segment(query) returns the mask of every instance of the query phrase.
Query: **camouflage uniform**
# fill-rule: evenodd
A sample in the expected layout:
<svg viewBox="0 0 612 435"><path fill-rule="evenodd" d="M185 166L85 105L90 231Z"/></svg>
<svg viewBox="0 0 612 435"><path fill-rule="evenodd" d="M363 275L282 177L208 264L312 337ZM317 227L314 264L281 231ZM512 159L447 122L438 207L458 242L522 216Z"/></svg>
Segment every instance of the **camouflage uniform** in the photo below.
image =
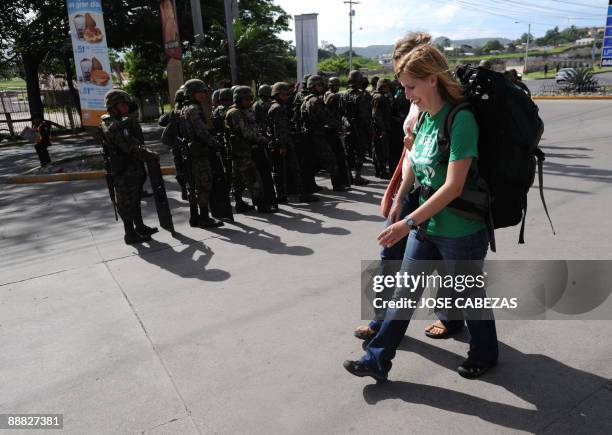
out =
<svg viewBox="0 0 612 435"><path fill-rule="evenodd" d="M351 182L351 177L348 165L346 152L344 144L341 105L341 95L338 91L340 82L335 76L329 79L330 90L325 93L324 102L329 115L326 132L328 141L336 158L336 162L338 166L339 174L339 181L344 185L349 186Z"/></svg>
<svg viewBox="0 0 612 435"><path fill-rule="evenodd" d="M269 132L273 139L273 144L272 151L274 166L274 179L279 200L279 202L284 202L288 194L288 183L290 178L298 194L303 194L303 190L300 169L291 132L289 117L288 106L277 100L271 104L268 114L268 120ZM286 89L288 93L289 87L286 83L279 82L274 85L274 93L278 89Z"/></svg>
<svg viewBox="0 0 612 435"><path fill-rule="evenodd" d="M349 158L349 162L355 171L354 184L367 184L367 180L361 178L361 172L365 157L368 150L368 144L371 140L373 135L372 127L371 106L368 102L368 98L364 93L361 87L362 80L359 71L352 71L349 75L349 87L347 91L342 94L341 104L344 120L348 126L347 141Z"/></svg>
<svg viewBox="0 0 612 435"><path fill-rule="evenodd" d="M223 148L221 152L225 171L230 181L232 178L232 168L231 149L229 139L229 132L225 124L225 118L227 111L232 104L232 94L229 88L220 89L219 98L219 104L213 111L211 116L212 118L213 129L218 141L222 144Z"/></svg>
<svg viewBox="0 0 612 435"><path fill-rule="evenodd" d="M323 80L318 76L311 76L308 81L308 86L312 93L306 97L301 108L303 125L307 133L310 146L314 148L314 156L319 166L329 172L334 188L337 189L345 186L338 180L338 168L335 157L327 140L327 127L330 117L323 100L323 95L318 93L315 87L319 83L323 88Z"/></svg>
<svg viewBox="0 0 612 435"><path fill-rule="evenodd" d="M162 134L162 143L170 148L171 150L176 171L176 179L181 189L183 199L187 200L186 181L182 158L180 152L180 146L183 139L180 133L180 118L185 96L183 86L175 94L175 104L172 110L167 114L162 115L159 119L159 125L165 128Z"/></svg>
<svg viewBox="0 0 612 435"><path fill-rule="evenodd" d="M268 118L268 113L270 108L272 104L271 95L271 87L268 85L261 85L259 88L258 94L260 98L257 102L254 103L252 107L254 111L257 126L260 132L264 133L264 135L267 130Z"/></svg>
<svg viewBox="0 0 612 435"><path fill-rule="evenodd" d="M388 94L389 89L388 80L384 79L379 82L377 90L373 93L372 114L375 135L374 144L374 163L377 177L388 178L390 169L388 169L389 159L389 139L391 131L391 101Z"/></svg>
<svg viewBox="0 0 612 435"><path fill-rule="evenodd" d="M225 119L226 126L229 131L232 151L233 167L233 185L234 195L236 198L241 197L246 187L250 190L254 203L259 205L265 203L264 189L262 179L253 159L253 149L259 147L265 146L267 141L258 131L253 110L251 108L242 109L235 104L228 109Z"/></svg>
<svg viewBox="0 0 612 435"><path fill-rule="evenodd" d="M313 158L311 146L308 142L302 119L301 107L305 99L310 93L307 87L307 81L310 75L305 75L300 87L299 91L295 94L291 110L292 113L291 122L293 126L293 136L295 147L302 176L302 187L306 193L312 193L317 187L314 179Z"/></svg>
<svg viewBox="0 0 612 435"><path fill-rule="evenodd" d="M118 212L122 219L133 220L141 215L140 204L143 184L146 180L146 173L143 163L156 155L145 148L143 134L139 123L132 117L121 117L114 115L108 114L101 117L101 128L110 149L108 150L111 156L112 172L115 185L116 199Z"/></svg>
<svg viewBox="0 0 612 435"><path fill-rule="evenodd" d="M191 163L191 172L194 182L197 194L197 202L201 210L208 210L211 188L212 190L212 170L210 160L210 153L214 153L221 146L211 133L206 123L203 107L198 103L189 97L181 111L181 130L185 137L189 142L189 151Z"/></svg>

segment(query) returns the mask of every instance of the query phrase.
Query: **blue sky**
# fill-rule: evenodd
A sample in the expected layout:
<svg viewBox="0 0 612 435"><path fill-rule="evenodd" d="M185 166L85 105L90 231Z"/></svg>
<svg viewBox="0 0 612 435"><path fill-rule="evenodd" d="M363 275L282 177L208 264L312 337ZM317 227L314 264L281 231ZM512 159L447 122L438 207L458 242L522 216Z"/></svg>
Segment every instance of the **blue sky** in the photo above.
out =
<svg viewBox="0 0 612 435"><path fill-rule="evenodd" d="M444 35L452 39L460 39L484 37L503 37L515 39L527 31L528 23L532 23L532 32L536 37L543 36L546 30L558 25L562 29L569 25L605 27L608 0L356 0L361 3L355 6L353 42L354 46L364 46L376 44L391 44L408 31L415 30L428 31L436 37ZM324 40L332 43L337 46L348 46L348 6L341 0L274 0L290 14L318 13L318 23L319 41ZM294 40L294 32L288 32L281 35L286 40Z"/></svg>

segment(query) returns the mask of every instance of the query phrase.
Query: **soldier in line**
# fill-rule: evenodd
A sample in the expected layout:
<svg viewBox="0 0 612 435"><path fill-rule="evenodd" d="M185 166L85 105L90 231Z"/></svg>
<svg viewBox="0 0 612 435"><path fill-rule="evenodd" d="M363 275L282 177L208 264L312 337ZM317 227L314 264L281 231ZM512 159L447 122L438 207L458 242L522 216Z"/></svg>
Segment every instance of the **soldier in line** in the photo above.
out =
<svg viewBox="0 0 612 435"><path fill-rule="evenodd" d="M214 110L220 103L220 90L218 89L212 92L212 109L214 112Z"/></svg>
<svg viewBox="0 0 612 435"><path fill-rule="evenodd" d="M348 166L347 157L343 141L343 134L341 106L340 104L341 94L339 93L340 85L340 81L338 77L331 77L328 81L329 90L324 94L324 102L330 117L326 129L328 141L336 158L336 162L338 166L340 183L350 187L351 181L351 177L350 170Z"/></svg>
<svg viewBox="0 0 612 435"><path fill-rule="evenodd" d="M247 187L250 192L254 203L257 207L257 211L261 213L271 213L278 209L274 207L275 199L266 194L263 181L254 159L256 153L262 155L267 145L267 139L258 132L254 114L252 108L252 93L250 88L246 86L237 86L233 93L234 105L227 111L225 121L229 132L232 151L234 196L236 203L236 213L251 211L254 207L246 203L242 196ZM262 175L269 177L272 184L270 172Z"/></svg>
<svg viewBox="0 0 612 435"><path fill-rule="evenodd" d="M378 81L376 90L373 95L372 110L372 114L375 138L374 139L374 162L376 177L384 179L389 179L392 171L389 167L389 141L391 130L391 104L389 84L391 82L387 79L383 79Z"/></svg>
<svg viewBox="0 0 612 435"><path fill-rule="evenodd" d="M361 176L365 156L368 150L368 144L373 138L371 111L371 106L368 102L368 98L362 89L363 80L362 75L359 71L354 70L349 73L348 80L349 85L347 91L342 94L341 103L344 119L348 125L347 144L348 142L349 161L355 172L353 179L353 184L360 185L365 185L369 182Z"/></svg>
<svg viewBox="0 0 612 435"><path fill-rule="evenodd" d="M274 180L279 203L287 203L289 177L291 178L298 194L300 202L314 202L319 200L316 196L304 192L302 185L301 171L299 165L295 148L292 137L289 116L289 110L290 88L288 84L283 82L277 82L272 87L271 94L273 101L268 112L268 119L269 133L272 138L272 152L275 176Z"/></svg>
<svg viewBox="0 0 612 435"><path fill-rule="evenodd" d="M314 162L319 166L325 169L330 175L334 191L344 191L348 190L347 186L341 182L335 156L327 140L327 127L330 117L323 100L323 95L325 84L323 78L317 75L313 75L308 79L307 86L310 93L305 99L301 107L302 117L302 122L307 133L309 142L313 152ZM310 170L313 166L307 169Z"/></svg>
<svg viewBox="0 0 612 435"><path fill-rule="evenodd" d="M258 129L263 134L267 133L268 113L272 103L272 98L271 94L272 90L271 85L264 84L259 87L258 92L259 100L254 103L252 107L253 108Z"/></svg>
<svg viewBox="0 0 612 435"><path fill-rule="evenodd" d="M170 113L162 115L159 120L159 125L164 127L161 140L164 145L168 146L171 150L176 171L176 179L181 189L181 196L183 200L187 200L187 189L182 157L180 153L180 143L182 140L179 127L182 107L185 99L184 92L184 86L182 86L176 91L174 100L175 104Z"/></svg>
<svg viewBox="0 0 612 435"><path fill-rule="evenodd" d="M381 79L377 76L373 76L370 82L373 91L375 91L377 88L378 81Z"/></svg>
<svg viewBox="0 0 612 435"><path fill-rule="evenodd" d="M144 164L148 159L159 159L158 155L145 147L141 128L137 120L129 116L132 99L126 92L116 89L112 89L105 94L105 103L108 113L101 118L101 130L111 158L111 171L113 176L116 198L117 210L123 222L125 231L124 240L126 244L132 244L144 242L150 240L152 234L156 233L159 229L146 226L143 222L140 205L143 184L146 179Z"/></svg>
<svg viewBox="0 0 612 435"><path fill-rule="evenodd" d="M307 139L304 126L302 120L302 115L301 108L305 99L310 93L307 84L310 74L306 74L303 78L300 88L295 94L293 102L293 114L292 119L294 134L294 139L302 176L302 184L303 188L306 193L311 193L324 189L317 185L314 178L314 165L312 152L310 144Z"/></svg>
<svg viewBox="0 0 612 435"><path fill-rule="evenodd" d="M185 84L185 102L181 112L181 131L188 143L191 165L191 173L195 186L199 211L191 207L190 224L193 227L207 228L223 226L223 222L213 219L209 214L209 202L213 176L210 159L211 155L222 147L208 129L206 122L203 105L209 91L208 85L197 79L190 79Z"/></svg>
<svg viewBox="0 0 612 435"><path fill-rule="evenodd" d="M223 149L221 152L221 156L223 160L223 164L228 180L232 180L232 169L231 148L229 138L229 132L225 124L225 118L227 111L231 106L233 102L233 96L230 88L224 88L219 91L219 105L213 110L212 117L213 129L218 142L222 143Z"/></svg>
<svg viewBox="0 0 612 435"><path fill-rule="evenodd" d="M367 89L370 83L367 77L362 77L362 89L370 111L371 113L372 103L372 93ZM370 159L373 159L373 149L372 145L373 139L372 135L372 139L367 141L367 152ZM375 88L372 89L375 90Z"/></svg>

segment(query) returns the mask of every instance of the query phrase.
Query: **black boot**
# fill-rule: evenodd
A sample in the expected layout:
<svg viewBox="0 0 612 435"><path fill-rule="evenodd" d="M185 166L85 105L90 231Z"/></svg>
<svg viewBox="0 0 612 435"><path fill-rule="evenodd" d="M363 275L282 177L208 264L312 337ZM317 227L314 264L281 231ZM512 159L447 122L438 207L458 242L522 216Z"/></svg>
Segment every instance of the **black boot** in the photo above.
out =
<svg viewBox="0 0 612 435"><path fill-rule="evenodd" d="M201 228L213 228L220 227L224 225L224 223L209 216L209 209L206 207L200 207L200 214L198 222L198 226Z"/></svg>
<svg viewBox="0 0 612 435"><path fill-rule="evenodd" d="M304 202L308 203L317 202L319 201L319 198L316 196L312 194L308 193L302 193L304 194L300 194L298 199L299 199L300 202Z"/></svg>
<svg viewBox="0 0 612 435"><path fill-rule="evenodd" d="M361 174L361 170L357 170L355 171L355 175L353 178L352 184L354 184L358 186L363 186L369 184L369 181L362 177Z"/></svg>
<svg viewBox="0 0 612 435"><path fill-rule="evenodd" d="M154 234L158 232L158 228L156 227L149 227L144 224L141 214L137 214L134 219L134 224L136 232L141 235L150 235Z"/></svg>
<svg viewBox="0 0 612 435"><path fill-rule="evenodd" d="M189 223L191 227L198 227L199 225L199 220L198 207L196 203L196 205L190 204L190 216Z"/></svg>
<svg viewBox="0 0 612 435"><path fill-rule="evenodd" d="M127 244L133 244L140 243L151 240L150 235L142 235L136 232L134 225L133 220L129 219L123 219L125 233L124 238L124 242Z"/></svg>
<svg viewBox="0 0 612 435"><path fill-rule="evenodd" d="M181 196L182 200L188 201L188 194L187 189L185 185L182 185L181 188Z"/></svg>
<svg viewBox="0 0 612 435"><path fill-rule="evenodd" d="M241 195L236 194L234 196L236 204L235 206L236 210L236 213L245 213L254 210L253 206L246 203L243 199Z"/></svg>

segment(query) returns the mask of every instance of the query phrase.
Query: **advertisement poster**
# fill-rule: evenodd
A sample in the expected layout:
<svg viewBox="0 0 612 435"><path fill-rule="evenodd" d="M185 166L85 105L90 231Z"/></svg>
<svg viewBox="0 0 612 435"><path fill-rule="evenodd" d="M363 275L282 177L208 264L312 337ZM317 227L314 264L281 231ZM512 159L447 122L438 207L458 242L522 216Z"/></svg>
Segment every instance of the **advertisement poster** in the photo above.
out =
<svg viewBox="0 0 612 435"><path fill-rule="evenodd" d="M182 58L182 54L175 10L175 5L173 0L161 0L160 5L160 10L162 26L164 49L165 55L169 58L179 60Z"/></svg>
<svg viewBox="0 0 612 435"><path fill-rule="evenodd" d="M68 0L67 5L78 85L80 98L83 126L99 126L100 117L107 112L104 103L104 96L112 87L112 77L105 32L101 0L79 1Z"/></svg>

